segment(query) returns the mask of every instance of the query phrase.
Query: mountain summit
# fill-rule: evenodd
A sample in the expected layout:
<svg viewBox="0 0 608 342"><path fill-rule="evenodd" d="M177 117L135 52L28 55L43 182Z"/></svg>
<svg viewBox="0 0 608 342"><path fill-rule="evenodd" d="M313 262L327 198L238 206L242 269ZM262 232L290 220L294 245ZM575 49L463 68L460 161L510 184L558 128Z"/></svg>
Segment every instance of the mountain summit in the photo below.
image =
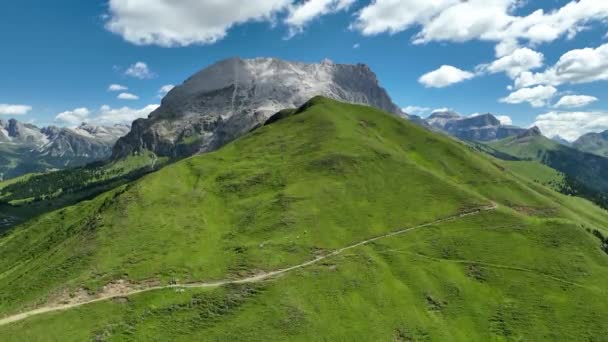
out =
<svg viewBox="0 0 608 342"><path fill-rule="evenodd" d="M118 141L113 151L114 157L122 157L141 150L150 150L161 156L176 157L214 150L265 122L271 116L282 109L299 107L312 97L319 95L346 102L368 105L398 115L404 114L392 101L385 90L380 86L376 76L367 65L360 64L352 65L338 64L325 60L317 64L290 62L273 58L261 58L251 59L231 58L217 63L199 72L168 93L162 101L161 106L146 119L140 119L134 122L130 133Z"/></svg>

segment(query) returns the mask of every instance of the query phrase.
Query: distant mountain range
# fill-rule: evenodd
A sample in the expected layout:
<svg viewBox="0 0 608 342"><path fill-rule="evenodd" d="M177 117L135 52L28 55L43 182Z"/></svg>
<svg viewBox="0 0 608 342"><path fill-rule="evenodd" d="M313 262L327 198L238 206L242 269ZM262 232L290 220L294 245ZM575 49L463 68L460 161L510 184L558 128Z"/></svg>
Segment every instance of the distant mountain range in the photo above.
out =
<svg viewBox="0 0 608 342"><path fill-rule="evenodd" d="M197 73L168 93L158 109L145 118L134 121L131 129L126 126L96 126L84 124L75 128L61 128L53 126L41 128L14 120L0 121L0 179L13 177L26 173L78 166L112 157L117 160L148 150L159 157L178 158L214 150L263 124L273 115L281 110L299 107L312 97L319 95L345 102L368 105L407 119L431 130L443 132L464 141L489 143L511 138L521 138L532 133L524 128L504 124L495 116L489 113L475 116L464 116L452 111L437 111L424 119L404 112L396 106L369 67L362 64L351 65L334 63L328 60L312 64L286 61L273 58L259 58L251 59L231 58L212 65ZM571 157L584 151L602 157L608 157L608 132L587 134L572 144L556 136L530 148L544 147L554 151L558 146L571 147L566 154L560 154L561 158ZM539 152L540 156L548 155L547 151ZM574 160L588 159L577 156ZM540 137L542 132L532 131ZM515 153L514 158L523 158ZM539 161L547 163L547 158Z"/></svg>
<svg viewBox="0 0 608 342"><path fill-rule="evenodd" d="M453 111L435 111L424 121L433 128L443 131L462 140L471 141L489 141L501 139L520 134L526 130L522 128L510 125L503 125L500 120L491 114L487 114L465 117Z"/></svg>
<svg viewBox="0 0 608 342"><path fill-rule="evenodd" d="M42 172L52 169L80 166L92 162L108 158L111 154L112 147L118 138L128 133L129 127L125 125L105 126L97 126L84 123L76 128L70 128L51 126L40 128L34 125L12 119L8 120L0 120L0 179L10 178L31 172Z"/></svg>

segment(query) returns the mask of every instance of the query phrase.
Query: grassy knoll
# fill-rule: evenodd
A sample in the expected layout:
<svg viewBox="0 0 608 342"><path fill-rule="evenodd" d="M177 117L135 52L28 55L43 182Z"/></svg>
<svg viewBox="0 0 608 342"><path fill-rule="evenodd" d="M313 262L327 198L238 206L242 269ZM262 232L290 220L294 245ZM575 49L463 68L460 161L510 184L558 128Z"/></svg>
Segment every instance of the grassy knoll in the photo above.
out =
<svg viewBox="0 0 608 342"><path fill-rule="evenodd" d="M499 204L499 210L417 231L358 248L320 264L289 273L273 281L208 290L159 291L40 316L0 328L0 334L8 339L191 340L416 340L521 340L600 339L607 305L602 286L608 279L608 255L602 251L599 239L589 232L608 228L608 214L588 202L564 196L509 169L495 159L471 150L468 146L371 108L315 98L299 111L256 130L215 152L186 159L87 201L42 216L0 237L0 316L20 312L82 288L93 293L117 278L142 283L166 283L236 278L298 264L321 254L380 234L449 216L494 202Z"/></svg>

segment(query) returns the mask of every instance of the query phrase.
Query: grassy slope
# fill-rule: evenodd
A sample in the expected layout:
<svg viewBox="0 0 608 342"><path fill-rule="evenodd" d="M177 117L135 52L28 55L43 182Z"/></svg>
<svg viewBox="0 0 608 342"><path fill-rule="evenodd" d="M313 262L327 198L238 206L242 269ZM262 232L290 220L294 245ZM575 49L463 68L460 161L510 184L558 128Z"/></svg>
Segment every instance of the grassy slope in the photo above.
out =
<svg viewBox="0 0 608 342"><path fill-rule="evenodd" d="M602 336L601 321L608 313L602 286L608 278L608 257L599 249L599 241L584 229L607 227L608 215L587 203L571 199L508 171L495 160L471 151L469 147L368 107L341 104L325 99L315 99L306 111L257 130L217 152L184 160L93 200L43 216L0 239L0 313L18 312L46 300L46 294L85 286L92 291L115 279L179 281L221 279L292 265L312 258L319 251L338 248L384 232L451 215L495 200L502 205L499 211L461 221L442 225L360 248L323 265L303 269L268 283L228 287L212 291L193 290L182 293L163 291L136 296L126 304L100 303L65 312L41 316L0 329L7 339L52 337L75 340L98 337L121 339L193 338L274 340L287 338L314 339L324 335L328 340L361 338L384 340L424 337L435 339L552 339ZM582 287L562 282L554 278L579 283Z"/></svg>
<svg viewBox="0 0 608 342"><path fill-rule="evenodd" d="M597 155L608 158L608 131L598 134L587 135L580 138L572 144L572 147L588 153L596 154Z"/></svg>
<svg viewBox="0 0 608 342"><path fill-rule="evenodd" d="M554 169L535 161L527 161L524 160L520 161L504 161L503 164L507 168L513 172L524 176L535 182L551 188L558 191L561 184L565 183L565 178L564 174Z"/></svg>
<svg viewBox="0 0 608 342"><path fill-rule="evenodd" d="M608 173L608 158L604 158L599 156L587 153L562 145L543 136L529 136L524 138L512 137L490 143L491 147L501 152L523 159L538 161L555 169L566 174L570 175L583 184L591 189L603 192L608 193L608 178L604 175Z"/></svg>

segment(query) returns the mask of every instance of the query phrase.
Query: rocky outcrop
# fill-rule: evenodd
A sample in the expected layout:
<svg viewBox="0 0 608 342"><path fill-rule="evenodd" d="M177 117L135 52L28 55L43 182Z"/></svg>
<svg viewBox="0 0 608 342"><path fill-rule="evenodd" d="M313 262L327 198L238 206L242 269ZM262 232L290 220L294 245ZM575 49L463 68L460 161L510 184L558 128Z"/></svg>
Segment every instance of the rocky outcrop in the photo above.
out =
<svg viewBox="0 0 608 342"><path fill-rule="evenodd" d="M178 157L214 150L235 139L255 127L264 123L268 118L282 109L299 107L313 97L319 95L342 101L368 105L399 115L405 115L392 101L384 89L379 86L376 76L366 65L359 64L355 65L336 64L327 60L317 64L290 62L272 58L241 59L231 58L217 63L196 74L169 92L162 102L160 107L147 118L134 121L130 133L119 140L114 148L113 155L117 159L142 150L150 150L161 156Z"/></svg>

